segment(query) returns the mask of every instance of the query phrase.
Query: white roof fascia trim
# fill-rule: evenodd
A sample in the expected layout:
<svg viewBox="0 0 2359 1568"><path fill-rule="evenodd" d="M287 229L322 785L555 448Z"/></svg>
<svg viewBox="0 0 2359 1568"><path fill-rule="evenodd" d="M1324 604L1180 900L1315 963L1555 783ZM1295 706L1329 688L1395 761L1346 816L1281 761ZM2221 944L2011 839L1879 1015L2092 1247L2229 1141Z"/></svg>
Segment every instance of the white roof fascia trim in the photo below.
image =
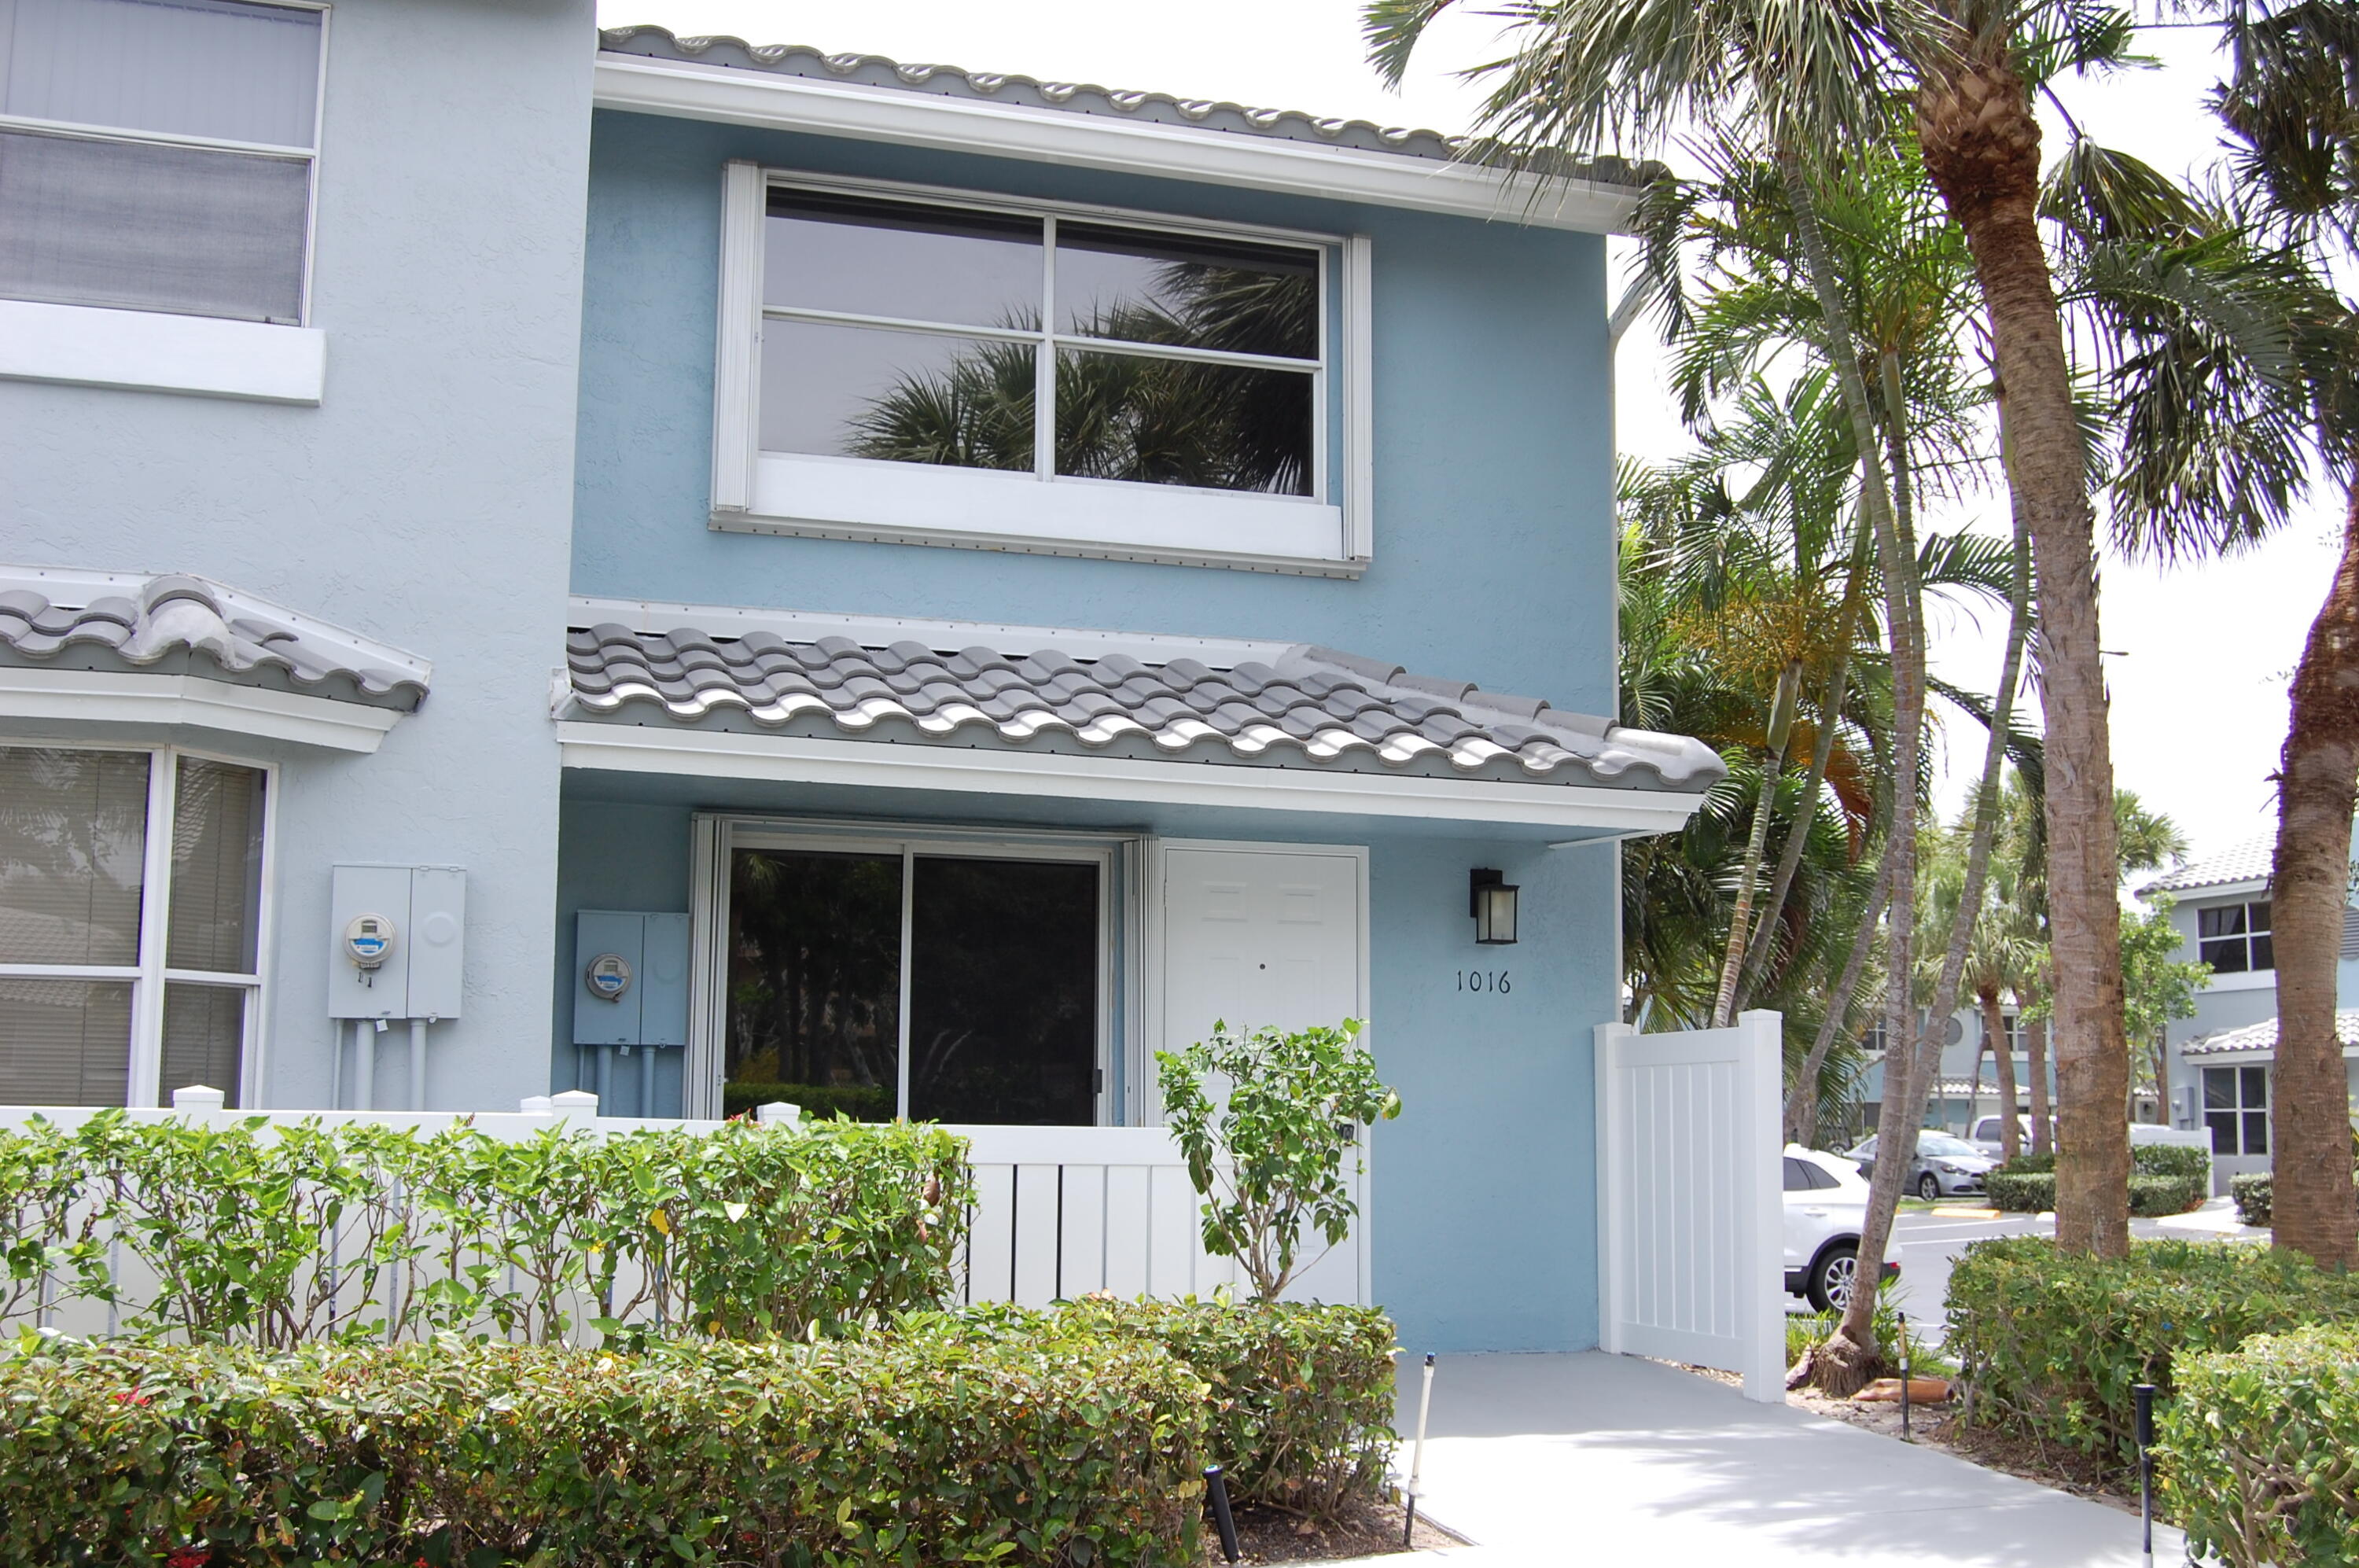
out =
<svg viewBox="0 0 2359 1568"><path fill-rule="evenodd" d="M839 635L866 647L885 647L900 640L916 640L948 653L982 644L1007 655L1052 648L1083 659L1122 654L1147 663L1166 663L1180 658L1191 658L1213 669L1229 670L1246 662L1272 663L1296 644L1271 640L1223 638L1081 628L1031 626L942 619L690 604L576 594L569 602L572 624L582 626L613 622L642 633L661 633L690 627L711 636L767 630L797 643Z"/></svg>
<svg viewBox="0 0 2359 1568"><path fill-rule="evenodd" d="M1679 830L1705 797L1665 792L1365 774L856 741L560 720L556 725L564 767L584 769L851 786L1367 815L1664 833Z"/></svg>
<svg viewBox="0 0 2359 1568"><path fill-rule="evenodd" d="M404 713L395 709L234 684L196 676L0 666L0 720L99 724L149 730L194 727L351 753L373 754Z"/></svg>
<svg viewBox="0 0 2359 1568"><path fill-rule="evenodd" d="M2200 902L2267 892L2270 887L2269 879L2265 877L2226 881L2176 889L2163 888L2156 890L2172 898L2176 905L2190 905Z"/></svg>
<svg viewBox="0 0 2359 1568"><path fill-rule="evenodd" d="M601 53L595 66L594 105L733 124L777 128L1223 184L1597 234L1623 233L1640 201L1637 191L1595 184L1510 180L1498 170L1374 151L1002 103L748 71Z"/></svg>

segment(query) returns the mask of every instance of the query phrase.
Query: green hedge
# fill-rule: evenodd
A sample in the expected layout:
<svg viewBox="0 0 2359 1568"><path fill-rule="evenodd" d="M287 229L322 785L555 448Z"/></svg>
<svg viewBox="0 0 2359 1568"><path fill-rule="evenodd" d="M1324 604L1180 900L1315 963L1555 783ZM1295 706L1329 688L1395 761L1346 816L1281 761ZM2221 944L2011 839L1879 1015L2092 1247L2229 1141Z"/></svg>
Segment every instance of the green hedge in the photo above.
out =
<svg viewBox="0 0 2359 1568"><path fill-rule="evenodd" d="M2250 1337L2321 1323L2359 1323L2359 1276L2323 1274L2304 1258L2258 1247L2174 1240L2132 1242L2128 1256L2110 1260L2060 1253L2046 1237L2014 1237L1973 1244L1952 1267L1948 1290L1948 1346L1958 1357L1969 1416L2119 1464L2134 1461L2132 1386L2147 1381L2169 1392L2177 1358L2234 1348Z"/></svg>
<svg viewBox="0 0 2359 1568"><path fill-rule="evenodd" d="M115 1111L69 1131L46 1123L0 1134L0 1319L28 1320L45 1267L60 1301L117 1300L126 1334L292 1348L307 1343L450 1333L556 1344L594 1326L632 1338L683 1333L730 1337L825 1334L948 1299L972 1183L962 1141L932 1127L831 1122L783 1129L734 1122L710 1132L657 1129L597 1137L553 1130L523 1141L498 1141L462 1124L434 1137L376 1125L266 1127L259 1119L215 1130L181 1121L136 1122ZM138 1288L117 1292L110 1234Z"/></svg>
<svg viewBox="0 0 2359 1568"><path fill-rule="evenodd" d="M2132 1165L2127 1185L2131 1214L2157 1218L2199 1208L2209 1196L2211 1173L2210 1154L2203 1149L2173 1145L2140 1144L2131 1147ZM2038 1214L2052 1212L2055 1206L2055 1155L2024 1154L1987 1176L1984 1188L1992 1206L2005 1212Z"/></svg>
<svg viewBox="0 0 2359 1568"><path fill-rule="evenodd" d="M1232 1497L1241 1503L1269 1503L1320 1517L1331 1516L1347 1497L1380 1496L1393 1443L1395 1328L1381 1309L1322 1304L1123 1301L1099 1295L1039 1311L995 1304L904 1318L908 1332L989 1338L1048 1331L1151 1343L1169 1350L1210 1386L1212 1459L1223 1465Z"/></svg>
<svg viewBox="0 0 2359 1568"><path fill-rule="evenodd" d="M2231 1178L2230 1188L2242 1222L2249 1225L2267 1226L2272 1223L2273 1204L2273 1175L2267 1172L2238 1174Z"/></svg>
<svg viewBox="0 0 2359 1568"><path fill-rule="evenodd" d="M2187 1530L2191 1548L2236 1568L2325 1568L2359 1562L2359 1330L2317 1328L2248 1340L2235 1351L2184 1357L2177 1367L2179 1397L2163 1421L2159 1453L2164 1508Z"/></svg>
<svg viewBox="0 0 2359 1568"><path fill-rule="evenodd" d="M656 1563L777 1565L983 1563L1082 1567L1195 1562L1208 1419L1204 1383L1158 1345L1049 1323L1020 1337L981 1343L924 1335L816 1344L671 1345L639 1355L445 1340L429 1345L316 1346L284 1355L228 1346L34 1346L0 1361L0 1563L14 1565L217 1563L259 1568L329 1562L604 1568Z"/></svg>

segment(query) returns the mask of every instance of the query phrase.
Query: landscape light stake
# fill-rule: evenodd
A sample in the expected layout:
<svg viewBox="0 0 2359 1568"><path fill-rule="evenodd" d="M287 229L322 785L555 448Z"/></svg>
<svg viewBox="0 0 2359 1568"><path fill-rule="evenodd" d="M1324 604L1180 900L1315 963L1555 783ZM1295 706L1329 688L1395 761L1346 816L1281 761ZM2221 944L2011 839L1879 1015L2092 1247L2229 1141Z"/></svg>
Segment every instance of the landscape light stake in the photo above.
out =
<svg viewBox="0 0 2359 1568"><path fill-rule="evenodd" d="M2153 1526L2152 1486L2155 1467L2150 1449L2155 1440L2154 1413L2155 1385L2142 1383L2132 1388L2135 1401L2136 1436L2139 1460L2140 1502L2144 1559L2148 1568L2153 1568Z"/></svg>
<svg viewBox="0 0 2359 1568"><path fill-rule="evenodd" d="M1906 1314L1904 1311L1897 1313L1898 1331L1900 1345L1901 1419L1903 1442L1911 1442L1910 1356L1909 1337Z"/></svg>
<svg viewBox="0 0 2359 1568"><path fill-rule="evenodd" d="M1224 1559L1229 1564L1240 1561L1240 1549L1223 1468L1217 1465L1206 1468L1204 1475Z"/></svg>
<svg viewBox="0 0 2359 1568"><path fill-rule="evenodd" d="M1407 1490L1407 1505L1404 1526L1404 1551L1409 1547L1412 1541L1419 1488L1421 1481L1422 1457L1435 1365L1435 1356L1429 1352L1424 1357L1419 1410L1413 1453L1412 1469Z"/></svg>

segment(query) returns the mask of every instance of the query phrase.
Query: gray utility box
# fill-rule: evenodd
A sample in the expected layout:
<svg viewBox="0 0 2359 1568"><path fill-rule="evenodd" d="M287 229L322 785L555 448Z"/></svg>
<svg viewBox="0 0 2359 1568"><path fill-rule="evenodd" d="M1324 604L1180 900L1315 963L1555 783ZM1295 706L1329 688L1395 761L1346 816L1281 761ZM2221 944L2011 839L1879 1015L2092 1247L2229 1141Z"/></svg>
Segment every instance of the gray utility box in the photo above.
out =
<svg viewBox="0 0 2359 1568"><path fill-rule="evenodd" d="M689 914L584 910L577 912L572 1042L583 1046L685 1046L689 1019L690 918ZM592 969L603 958L622 960L631 979L619 995L608 996L592 985Z"/></svg>
<svg viewBox="0 0 2359 1568"><path fill-rule="evenodd" d="M330 923L327 934L329 1016L333 1018L456 1018L462 1014L466 873L460 867L348 865L332 867ZM354 962L345 936L355 920L368 915L391 923L392 936L376 968L366 970Z"/></svg>

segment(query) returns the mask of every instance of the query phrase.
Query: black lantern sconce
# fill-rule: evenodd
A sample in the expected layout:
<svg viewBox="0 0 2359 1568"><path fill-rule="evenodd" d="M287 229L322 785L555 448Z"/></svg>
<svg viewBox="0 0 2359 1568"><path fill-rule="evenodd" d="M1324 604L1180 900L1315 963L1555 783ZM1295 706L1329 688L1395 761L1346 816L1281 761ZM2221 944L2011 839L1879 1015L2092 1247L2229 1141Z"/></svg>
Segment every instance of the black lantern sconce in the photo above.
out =
<svg viewBox="0 0 2359 1568"><path fill-rule="evenodd" d="M1518 886L1506 884L1501 870L1478 868L1470 871L1470 913L1476 922L1476 942L1483 945L1510 945L1517 942Z"/></svg>

